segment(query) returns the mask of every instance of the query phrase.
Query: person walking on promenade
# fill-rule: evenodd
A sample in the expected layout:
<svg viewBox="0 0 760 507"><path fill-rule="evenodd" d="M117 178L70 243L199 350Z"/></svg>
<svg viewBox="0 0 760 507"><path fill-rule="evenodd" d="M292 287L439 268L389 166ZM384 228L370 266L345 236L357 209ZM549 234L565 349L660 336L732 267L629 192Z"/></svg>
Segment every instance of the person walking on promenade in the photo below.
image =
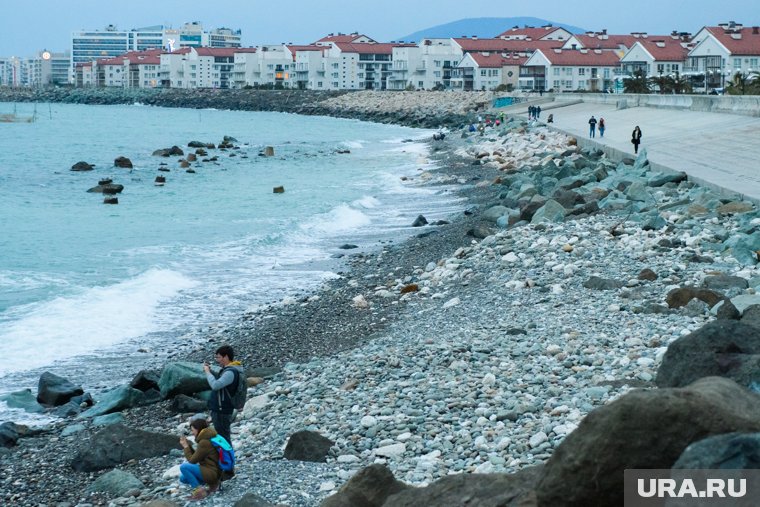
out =
<svg viewBox="0 0 760 507"><path fill-rule="evenodd" d="M637 127L636 125L632 133L632 137L631 141L634 146L634 153L637 154L640 143L641 142L642 132L638 125Z"/></svg>
<svg viewBox="0 0 760 507"><path fill-rule="evenodd" d="M547 118L547 123L553 123L553 114L549 114Z"/></svg>
<svg viewBox="0 0 760 507"><path fill-rule="evenodd" d="M179 441L187 461L180 465L180 482L186 484L193 488L189 500L194 501L203 500L208 494L217 490L221 479L221 470L218 463L218 453L214 448L210 440L218 435L208 424L205 419L194 419L190 424L190 429L194 437L197 448L193 448L184 435L180 437ZM203 489L203 484L208 484L209 490Z"/></svg>
<svg viewBox="0 0 760 507"><path fill-rule="evenodd" d="M589 128L589 137L594 138L595 136L597 121L593 115L592 115L590 119L588 120Z"/></svg>
<svg viewBox="0 0 760 507"><path fill-rule="evenodd" d="M535 118L537 119L540 117L541 109L540 105L535 107Z"/></svg>
<svg viewBox="0 0 760 507"><path fill-rule="evenodd" d="M533 106L529 106L528 109L528 119L531 120L533 115Z"/></svg>
<svg viewBox="0 0 760 507"><path fill-rule="evenodd" d="M598 129L600 134L600 138L602 138L604 137L605 125L605 121L603 117L600 117L598 124Z"/></svg>
<svg viewBox="0 0 760 507"><path fill-rule="evenodd" d="M209 398L208 406L216 433L220 435L232 446L231 435L231 427L234 409L233 398L239 384L239 375L245 375L240 362L234 360L234 352L231 346L225 345L216 349L215 360L222 368L218 377L214 376L208 363L204 363L203 367L209 384L213 392Z"/></svg>

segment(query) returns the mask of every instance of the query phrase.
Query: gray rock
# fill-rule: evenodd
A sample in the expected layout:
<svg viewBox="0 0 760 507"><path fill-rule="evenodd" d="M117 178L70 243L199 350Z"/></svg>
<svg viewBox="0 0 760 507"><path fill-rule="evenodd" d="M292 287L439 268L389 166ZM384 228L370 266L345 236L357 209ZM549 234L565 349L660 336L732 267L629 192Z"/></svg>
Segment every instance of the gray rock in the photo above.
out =
<svg viewBox="0 0 760 507"><path fill-rule="evenodd" d="M15 423L9 422L4 423L0 424L0 446L7 448L15 446L20 436L19 434L18 427Z"/></svg>
<svg viewBox="0 0 760 507"><path fill-rule="evenodd" d="M114 424L124 424L125 420L124 416L120 413L113 413L105 415L94 417L92 421L92 425L96 427L113 425Z"/></svg>
<svg viewBox="0 0 760 507"><path fill-rule="evenodd" d="M657 373L656 382L659 387L683 387L702 377L719 376L729 378L743 386L748 387L754 382L760 380L760 336L756 327L732 320L719 320L710 322L698 330L675 341L668 347Z"/></svg>
<svg viewBox="0 0 760 507"><path fill-rule="evenodd" d="M534 489L542 471L542 466L525 468L514 474L459 474L445 477L423 488L406 488L388 498L382 507L419 507L423 506L450 507L470 506L495 507L499 506L512 507L533 505Z"/></svg>
<svg viewBox="0 0 760 507"><path fill-rule="evenodd" d="M612 290L620 288L625 286L625 282L618 280L611 279L607 279L595 276L592 276L582 284L586 288L594 290Z"/></svg>
<svg viewBox="0 0 760 507"><path fill-rule="evenodd" d="M144 399L144 394L140 391L132 388L126 385L115 388L102 394L100 398L94 406L83 413L79 414L78 418L85 418L103 415L141 405Z"/></svg>
<svg viewBox="0 0 760 507"><path fill-rule="evenodd" d="M174 435L154 433L130 428L120 424L116 424L105 428L91 437L90 441L82 445L72 460L71 465L74 470L80 472L90 472L110 468L133 459L143 459L168 454L171 450L180 448L178 438Z"/></svg>
<svg viewBox="0 0 760 507"><path fill-rule="evenodd" d="M709 437L691 444L686 448L672 468L677 469L730 469L734 470L749 469L760 469L760 433L729 433Z"/></svg>
<svg viewBox="0 0 760 507"><path fill-rule="evenodd" d="M284 457L289 460L307 461L314 462L325 462L330 449L335 444L331 440L313 431L304 430L295 433L289 437L284 453Z"/></svg>
<svg viewBox="0 0 760 507"><path fill-rule="evenodd" d="M386 503L389 497L408 488L405 484L395 479L391 471L383 465L375 464L361 470L348 481L338 492L321 503L319 507L380 507L391 504Z"/></svg>
<svg viewBox="0 0 760 507"><path fill-rule="evenodd" d="M206 401L191 397L186 395L180 394L173 399L171 405L172 410L179 413L192 413L205 411L207 407L207 403Z"/></svg>
<svg viewBox="0 0 760 507"><path fill-rule="evenodd" d="M75 424L65 427L61 432L61 437L65 437L70 436L85 430L87 428L82 424Z"/></svg>
<svg viewBox="0 0 760 507"><path fill-rule="evenodd" d="M129 385L135 389L145 392L151 389L159 389L158 383L160 378L157 372L150 370L142 370L135 375Z"/></svg>
<svg viewBox="0 0 760 507"><path fill-rule="evenodd" d="M412 227L420 227L428 224L427 220L423 215L419 215L412 224Z"/></svg>
<svg viewBox="0 0 760 507"><path fill-rule="evenodd" d="M88 494L99 492L108 494L114 497L122 496L132 490L141 490L145 488L144 484L132 474L121 470L113 470L102 475L86 488L85 493Z"/></svg>
<svg viewBox="0 0 760 507"><path fill-rule="evenodd" d="M488 209L483 212L482 217L484 220L495 223L501 217L509 214L511 210L507 207L499 205L488 208Z"/></svg>
<svg viewBox="0 0 760 507"><path fill-rule="evenodd" d="M169 398L181 394L191 395L195 393L209 389L209 385L201 364L186 362L172 362L166 364L159 380L159 386L161 394L164 398Z"/></svg>
<svg viewBox="0 0 760 507"><path fill-rule="evenodd" d="M237 501L234 503L234 507L277 507L272 503L252 492L248 492Z"/></svg>
<svg viewBox="0 0 760 507"><path fill-rule="evenodd" d="M84 161L80 161L71 166L71 171L89 171L93 170L95 166Z"/></svg>
<svg viewBox="0 0 760 507"><path fill-rule="evenodd" d="M720 275L706 276L703 281L703 286L712 290L725 290L737 288L740 289L744 289L748 288L748 281L744 278L722 274Z"/></svg>
<svg viewBox="0 0 760 507"><path fill-rule="evenodd" d="M37 401L36 397L32 394L30 388L10 393L4 395L0 395L0 401L4 401L10 408L15 408L24 410L33 413L40 413L44 411L44 408Z"/></svg>
<svg viewBox="0 0 760 507"><path fill-rule="evenodd" d="M623 505L623 472L628 468L670 469L688 445L705 437L733 431L756 432L760 426L760 397L727 379L711 377L702 379L685 388L667 388L651 390L634 390L605 406L595 409L583 419L577 429L568 435L556 449L545 466L543 475L536 489L539 505L553 506L558 505L596 507Z"/></svg>
<svg viewBox="0 0 760 507"><path fill-rule="evenodd" d="M49 372L45 372L40 377L38 384L38 389L37 400L40 404L54 406L58 406L66 404L74 397L84 394L82 387L75 384L66 379Z"/></svg>
<svg viewBox="0 0 760 507"><path fill-rule="evenodd" d="M554 223L561 223L564 219L566 210L561 204L551 198L540 208L535 212L530 222L534 224L545 222Z"/></svg>

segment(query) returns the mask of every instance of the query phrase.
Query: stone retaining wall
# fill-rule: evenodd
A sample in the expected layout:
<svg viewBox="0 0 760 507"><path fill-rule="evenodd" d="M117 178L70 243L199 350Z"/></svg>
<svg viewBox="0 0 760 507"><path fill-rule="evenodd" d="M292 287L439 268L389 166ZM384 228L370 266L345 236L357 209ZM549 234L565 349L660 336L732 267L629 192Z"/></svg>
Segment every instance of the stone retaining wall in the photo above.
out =
<svg viewBox="0 0 760 507"><path fill-rule="evenodd" d="M699 95L666 95L648 94L644 95L634 94L598 94L565 93L554 95L554 101L562 102L582 100L584 102L616 105L620 108L642 106L649 107L687 109L695 111L734 114L752 116L760 116L760 96L752 95L727 95L721 96Z"/></svg>

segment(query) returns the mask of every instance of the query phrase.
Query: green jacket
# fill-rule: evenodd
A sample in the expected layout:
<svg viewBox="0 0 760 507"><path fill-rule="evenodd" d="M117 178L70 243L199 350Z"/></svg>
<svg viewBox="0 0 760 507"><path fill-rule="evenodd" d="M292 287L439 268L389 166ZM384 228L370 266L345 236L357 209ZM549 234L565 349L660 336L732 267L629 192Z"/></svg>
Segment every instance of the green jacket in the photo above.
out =
<svg viewBox="0 0 760 507"><path fill-rule="evenodd" d="M212 487L219 483L221 476L221 470L218 465L218 452L214 447L210 439L218 435L213 428L203 428L196 438L197 449L193 448L192 444L183 449L186 458L189 463L200 465L201 473L206 484Z"/></svg>

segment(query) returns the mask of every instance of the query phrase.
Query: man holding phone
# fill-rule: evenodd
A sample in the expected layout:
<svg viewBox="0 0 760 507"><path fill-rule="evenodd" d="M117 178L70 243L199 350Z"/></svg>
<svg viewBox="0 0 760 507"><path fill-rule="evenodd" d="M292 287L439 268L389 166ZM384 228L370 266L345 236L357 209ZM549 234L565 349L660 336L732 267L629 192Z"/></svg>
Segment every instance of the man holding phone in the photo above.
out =
<svg viewBox="0 0 760 507"><path fill-rule="evenodd" d="M231 446L231 425L233 417L233 397L234 391L237 387L234 367L241 366L240 362L234 361L234 352L231 346L225 345L215 351L215 360L222 369L218 378L212 373L208 362L204 362L203 368L212 391L208 404L214 428L218 434L225 438Z"/></svg>

